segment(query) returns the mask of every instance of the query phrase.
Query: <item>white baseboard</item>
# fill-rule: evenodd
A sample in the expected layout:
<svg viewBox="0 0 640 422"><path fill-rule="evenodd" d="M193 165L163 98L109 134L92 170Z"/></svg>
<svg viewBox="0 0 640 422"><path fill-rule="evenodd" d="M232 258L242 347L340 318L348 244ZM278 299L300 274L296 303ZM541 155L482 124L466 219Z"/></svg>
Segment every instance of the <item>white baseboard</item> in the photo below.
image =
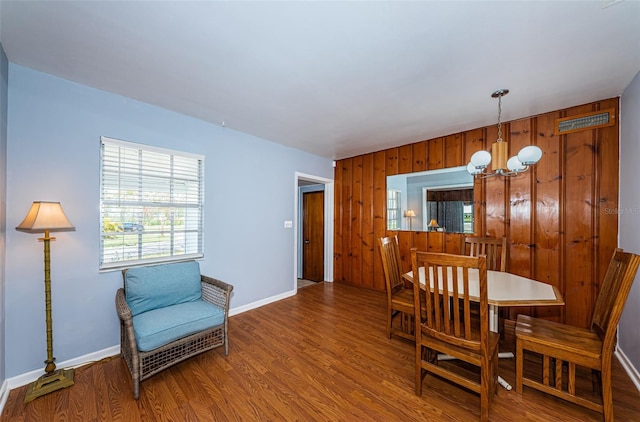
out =
<svg viewBox="0 0 640 422"><path fill-rule="evenodd" d="M615 353L623 367L629 376L636 387L636 388L640 393L640 374L628 358L618 346Z"/></svg>
<svg viewBox="0 0 640 422"><path fill-rule="evenodd" d="M0 388L0 414L3 412L10 390L30 383L36 380L42 375L44 374L44 368L25 373L5 380ZM116 355L120 354L120 346L116 345L99 351L90 353L82 356L58 363L55 365L60 369L65 368L78 367Z"/></svg>
<svg viewBox="0 0 640 422"><path fill-rule="evenodd" d="M0 414L2 414L3 410L8 398L10 390L8 386L8 382L9 381L5 380L0 387Z"/></svg>
<svg viewBox="0 0 640 422"><path fill-rule="evenodd" d="M56 366L60 369L65 368L76 367L101 360L102 359L120 354L120 346L116 345L99 351L94 352L75 358L57 363ZM32 371L7 379L9 389L13 389L30 383L38 379L42 375L44 374L44 368Z"/></svg>
<svg viewBox="0 0 640 422"><path fill-rule="evenodd" d="M38 379L44 372L44 368L21 374L5 380L0 388L0 414L1 414L8 398L10 390L30 383ZM55 364L59 368L64 368L77 367L101 360L105 358L120 354L120 345L116 345L105 349ZM239 307L230 309L229 314L231 316L239 314L295 295L296 291L292 290L287 292L261 300Z"/></svg>
<svg viewBox="0 0 640 422"><path fill-rule="evenodd" d="M64 368L77 367L109 357L120 354L120 346L116 345L111 347L62 362L57 362L56 365L59 368ZM5 389L10 390L30 383L38 379L44 372L44 368L32 371L7 379L0 390L0 400L3 399L1 395ZM291 296L295 295L295 289L287 292L251 303L240 307L230 309L229 314L230 316L242 313Z"/></svg>
<svg viewBox="0 0 640 422"><path fill-rule="evenodd" d="M235 315L263 306L295 295L296 293L295 289L281 294L267 298L245 305L235 308L229 309L229 316Z"/></svg>

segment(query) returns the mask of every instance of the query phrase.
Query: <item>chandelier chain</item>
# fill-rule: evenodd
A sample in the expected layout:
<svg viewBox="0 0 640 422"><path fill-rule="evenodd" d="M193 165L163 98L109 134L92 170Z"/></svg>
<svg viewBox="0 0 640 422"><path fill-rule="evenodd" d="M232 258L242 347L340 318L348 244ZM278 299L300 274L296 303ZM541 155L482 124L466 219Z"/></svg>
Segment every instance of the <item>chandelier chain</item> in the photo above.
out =
<svg viewBox="0 0 640 422"><path fill-rule="evenodd" d="M501 133L502 135L501 128L501 99L503 94L501 92L498 96L498 123L497 128L498 126L498 131L497 142L502 142L502 138Z"/></svg>

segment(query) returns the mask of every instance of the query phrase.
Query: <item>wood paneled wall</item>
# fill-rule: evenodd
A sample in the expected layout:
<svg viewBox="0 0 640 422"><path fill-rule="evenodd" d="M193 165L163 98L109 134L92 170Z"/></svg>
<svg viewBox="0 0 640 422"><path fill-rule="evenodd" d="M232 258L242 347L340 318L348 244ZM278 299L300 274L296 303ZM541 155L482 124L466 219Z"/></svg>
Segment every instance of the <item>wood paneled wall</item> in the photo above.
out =
<svg viewBox="0 0 640 422"><path fill-rule="evenodd" d="M619 115L619 98L613 98L502 124L503 137L509 144L510 156L526 145L536 144L543 150L543 158L530 171L512 179L497 177L474 181L475 234L496 237L506 236L509 244L507 267L508 272L533 278L557 286L562 293L566 303L564 307L517 308L516 312L522 312L587 328L603 276L617 243L618 229L619 125L561 135L554 134L556 119L611 108ZM335 172L335 199L334 280L377 290L385 290L384 277L376 238L398 233L404 271L410 269L410 248L451 253L460 253L461 234L430 232L386 231L386 176L455 166L466 165L474 152L483 149L488 150L497 137L497 126L490 126L345 159L337 161Z"/></svg>

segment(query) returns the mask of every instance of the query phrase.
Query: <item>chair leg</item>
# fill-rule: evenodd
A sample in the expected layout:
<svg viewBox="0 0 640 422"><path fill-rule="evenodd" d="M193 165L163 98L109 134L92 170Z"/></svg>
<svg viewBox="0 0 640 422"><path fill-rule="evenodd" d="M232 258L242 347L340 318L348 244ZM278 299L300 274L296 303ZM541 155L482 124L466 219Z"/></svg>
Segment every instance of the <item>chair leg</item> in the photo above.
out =
<svg viewBox="0 0 640 422"><path fill-rule="evenodd" d="M405 325L402 330L411 335L414 335L415 323L413 315L409 314L403 313L403 320L405 323Z"/></svg>
<svg viewBox="0 0 640 422"><path fill-rule="evenodd" d="M492 377L492 394L498 395L499 390L498 386L499 368L499 347L496 347L495 356L493 361L494 363L492 366L493 370Z"/></svg>
<svg viewBox="0 0 640 422"><path fill-rule="evenodd" d="M598 394L602 394L601 384L602 385L601 375L600 371L596 370L597 369L592 369L592 390L593 392Z"/></svg>
<svg viewBox="0 0 640 422"><path fill-rule="evenodd" d="M409 325L408 316L406 313L402 312L400 314L400 328L402 332L409 333L410 331Z"/></svg>
<svg viewBox="0 0 640 422"><path fill-rule="evenodd" d="M422 391L422 367L423 349L421 345L421 340L416 337L415 370L415 394L421 397Z"/></svg>
<svg viewBox="0 0 640 422"><path fill-rule="evenodd" d="M516 392L522 395L523 389L523 362L524 356L522 344L521 340L516 339L516 354L515 358L516 370Z"/></svg>
<svg viewBox="0 0 640 422"><path fill-rule="evenodd" d="M140 371L140 363L137 358L133 360L132 364L133 368L130 370L132 377L133 387L133 391L134 399L139 399L140 381L141 376Z"/></svg>
<svg viewBox="0 0 640 422"><path fill-rule="evenodd" d="M612 395L611 372L610 362L606 367L604 362L601 373L602 387L602 397L604 418L605 422L613 422L614 420L613 402Z"/></svg>
<svg viewBox="0 0 640 422"><path fill-rule="evenodd" d="M387 317L387 336L390 340L392 336L391 331L393 315L393 311L390 307L388 310Z"/></svg>
<svg viewBox="0 0 640 422"><path fill-rule="evenodd" d="M228 356L229 352L228 337L228 325L227 320L225 320L224 333L224 342L225 352L225 356Z"/></svg>
<svg viewBox="0 0 640 422"><path fill-rule="evenodd" d="M492 393L491 382L491 378L494 372L491 361L487 359L486 361L482 362L481 369L480 403L480 421L488 421L489 417L489 408L490 398L489 394Z"/></svg>

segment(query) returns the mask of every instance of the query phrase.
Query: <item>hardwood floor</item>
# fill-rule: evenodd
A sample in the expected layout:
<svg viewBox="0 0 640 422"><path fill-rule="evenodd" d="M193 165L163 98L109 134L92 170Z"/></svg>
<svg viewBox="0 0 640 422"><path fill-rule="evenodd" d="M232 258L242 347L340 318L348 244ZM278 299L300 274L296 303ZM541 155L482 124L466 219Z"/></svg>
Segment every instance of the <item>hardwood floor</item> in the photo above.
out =
<svg viewBox="0 0 640 422"><path fill-rule="evenodd" d="M131 381L122 359L116 357L77 369L74 386L44 396L24 405L25 386L11 391L0 421L226 421L402 421L421 420L444 421L477 421L479 414L479 396L432 376L425 378L422 398L414 395L414 346L399 338L387 339L385 335L386 296L382 293L339 284L320 283L299 290L297 295L230 318L230 354L226 358L221 349L210 351L175 366L141 383L140 400L133 400ZM490 420L498 421L602 421L599 414L526 388L523 395L501 389L491 405ZM614 367L614 402L617 421L640 421L640 394L616 360ZM502 359L500 370L502 376L515 385L513 359ZM579 387L591 391L590 372L578 376ZM525 367L529 370L539 365L532 359Z"/></svg>

